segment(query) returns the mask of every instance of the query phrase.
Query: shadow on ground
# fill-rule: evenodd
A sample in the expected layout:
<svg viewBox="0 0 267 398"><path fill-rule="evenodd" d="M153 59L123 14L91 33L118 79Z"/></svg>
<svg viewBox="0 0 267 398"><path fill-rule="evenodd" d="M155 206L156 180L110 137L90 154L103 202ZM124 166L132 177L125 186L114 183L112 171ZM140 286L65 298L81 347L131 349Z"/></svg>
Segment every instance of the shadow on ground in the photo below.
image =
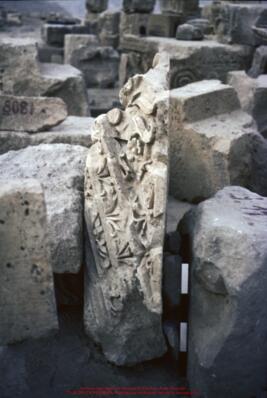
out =
<svg viewBox="0 0 267 398"><path fill-rule="evenodd" d="M64 398L79 395L68 395L65 391L82 387L114 387L145 386L174 387L185 386L185 381L178 376L178 370L176 365L168 356L129 368L119 368L108 363L101 352L85 335L83 329L81 309L76 307L68 307L60 312L60 330L57 335L46 338L25 342L7 347L0 347L0 398ZM177 395L161 395L167 398ZM95 395L82 395L88 397L98 397ZM119 395L111 395L114 397Z"/></svg>

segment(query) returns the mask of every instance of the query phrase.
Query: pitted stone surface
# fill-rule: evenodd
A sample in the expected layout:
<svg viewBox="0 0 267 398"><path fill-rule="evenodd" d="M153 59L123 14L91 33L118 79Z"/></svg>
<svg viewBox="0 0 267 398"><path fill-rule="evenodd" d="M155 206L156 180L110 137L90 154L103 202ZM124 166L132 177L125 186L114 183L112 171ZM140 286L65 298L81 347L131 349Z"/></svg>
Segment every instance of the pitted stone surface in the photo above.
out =
<svg viewBox="0 0 267 398"><path fill-rule="evenodd" d="M202 203L185 217L181 226L182 232L191 235L192 253L190 287L191 296L190 301L188 374L191 390L198 389L206 398L241 398L255 396L260 396L266 385L267 364L266 360L267 352L266 334L267 300L266 292L267 284L267 244L266 240L267 224L267 199L240 187L226 187L213 198Z"/></svg>
<svg viewBox="0 0 267 398"><path fill-rule="evenodd" d="M32 133L48 129L55 126L66 119L67 115L67 109L65 104L62 99L58 98L18 97L16 96L0 95L0 130L22 131L31 132Z"/></svg>
<svg viewBox="0 0 267 398"><path fill-rule="evenodd" d="M40 184L35 180L12 180L1 180L0 189L0 282L1 286L0 293L0 315L1 319L0 336L0 346L30 338L38 338L56 330L58 326L53 283L53 278L47 234L46 212L43 192Z"/></svg>
<svg viewBox="0 0 267 398"><path fill-rule="evenodd" d="M263 137L258 133L253 120L249 115L241 110L237 95L231 86L225 85L215 80L210 80L191 84L178 89L170 90L171 104L170 153L171 170L170 179L170 193L178 199L196 203L213 195L219 190L228 185L237 185L247 187L263 196L267 195L267 182L266 178L267 166L267 144Z"/></svg>
<svg viewBox="0 0 267 398"><path fill-rule="evenodd" d="M85 191L85 218L93 254L89 256L88 246L85 292L85 326L88 334L101 346L106 357L112 362L118 365L129 365L160 356L166 351L161 324L162 304L161 289L163 246L166 211L168 171L168 125L169 121L168 56L164 53L162 60L158 56L154 62L155 68L150 70L146 75L138 75L129 80L120 93L120 99L125 110L115 109L97 118L92 136L94 143L89 151L86 168Z"/></svg>
<svg viewBox="0 0 267 398"><path fill-rule="evenodd" d="M71 145L57 144L43 144L36 146L30 146L24 149L17 151L12 151L0 156L0 178L10 179L35 178L42 184L44 191L47 210L48 236L51 249L51 260L54 272L61 273L68 272L77 273L82 265L83 247L83 187L85 160L87 155L88 149L84 147Z"/></svg>

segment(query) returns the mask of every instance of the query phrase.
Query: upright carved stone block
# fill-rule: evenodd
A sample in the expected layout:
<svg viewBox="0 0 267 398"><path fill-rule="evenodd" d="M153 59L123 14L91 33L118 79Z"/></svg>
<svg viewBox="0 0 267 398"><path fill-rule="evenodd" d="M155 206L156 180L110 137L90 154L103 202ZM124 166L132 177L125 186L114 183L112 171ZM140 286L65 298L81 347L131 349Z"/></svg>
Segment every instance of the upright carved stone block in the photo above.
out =
<svg viewBox="0 0 267 398"><path fill-rule="evenodd" d="M87 246L87 261L85 291L85 325L87 333L101 346L107 358L116 365L129 365L161 356L166 350L161 324L162 304L161 289L163 245L165 224L168 172L168 121L169 105L168 74L169 60L165 53L162 58L157 55L154 61L154 68L144 75L137 75L130 79L120 92L120 100L126 110L115 109L96 119L93 135L94 143L90 149L87 161L85 184L85 215L87 228L91 243L91 249ZM89 252L92 248L93 257Z"/></svg>

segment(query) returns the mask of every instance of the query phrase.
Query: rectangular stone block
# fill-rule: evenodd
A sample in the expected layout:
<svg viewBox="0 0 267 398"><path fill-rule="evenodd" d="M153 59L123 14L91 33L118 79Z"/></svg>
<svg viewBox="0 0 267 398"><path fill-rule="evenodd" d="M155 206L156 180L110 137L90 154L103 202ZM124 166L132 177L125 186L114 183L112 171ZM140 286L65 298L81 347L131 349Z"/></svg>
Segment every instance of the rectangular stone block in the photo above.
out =
<svg viewBox="0 0 267 398"><path fill-rule="evenodd" d="M67 107L61 98L39 97L26 97L6 95L0 95L0 130L23 131L34 133L34 132L43 131L59 124L67 118Z"/></svg>
<svg viewBox="0 0 267 398"><path fill-rule="evenodd" d="M181 22L182 20L180 16L174 15L155 14L151 14L149 20L148 29L148 33L150 36L169 37L175 37L177 27Z"/></svg>
<svg viewBox="0 0 267 398"><path fill-rule="evenodd" d="M80 25L76 24L72 25L65 24L67 25L59 24L51 24L47 23L42 26L42 37L44 41L46 44L61 47L65 46L64 45L64 38L66 34L89 34L90 32L90 27L85 25Z"/></svg>
<svg viewBox="0 0 267 398"><path fill-rule="evenodd" d="M58 325L53 285L53 277L50 259L50 255L46 232L46 212L43 192L40 184L35 180L1 180L0 191L0 287L0 346L29 338L38 338L58 329Z"/></svg>

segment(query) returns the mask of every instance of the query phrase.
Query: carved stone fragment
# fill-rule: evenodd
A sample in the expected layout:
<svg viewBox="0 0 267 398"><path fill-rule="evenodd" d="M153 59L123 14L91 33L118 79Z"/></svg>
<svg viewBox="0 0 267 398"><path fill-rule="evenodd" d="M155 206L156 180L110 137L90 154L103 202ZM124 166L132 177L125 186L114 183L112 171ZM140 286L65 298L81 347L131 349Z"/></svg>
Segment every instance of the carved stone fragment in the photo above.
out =
<svg viewBox="0 0 267 398"><path fill-rule="evenodd" d="M96 119L92 135L93 144L89 151L87 162L85 180L85 214L87 229L91 243L91 249L87 243L85 295L85 325L87 333L101 346L107 358L116 365L129 365L161 356L166 350L161 324L162 302L161 291L163 244L165 223L168 173L168 115L169 107L168 72L169 60L165 53L162 58L157 55L154 61L155 67L144 75L137 75L130 79L120 92L120 99L125 110L114 109L106 115L102 115Z"/></svg>

